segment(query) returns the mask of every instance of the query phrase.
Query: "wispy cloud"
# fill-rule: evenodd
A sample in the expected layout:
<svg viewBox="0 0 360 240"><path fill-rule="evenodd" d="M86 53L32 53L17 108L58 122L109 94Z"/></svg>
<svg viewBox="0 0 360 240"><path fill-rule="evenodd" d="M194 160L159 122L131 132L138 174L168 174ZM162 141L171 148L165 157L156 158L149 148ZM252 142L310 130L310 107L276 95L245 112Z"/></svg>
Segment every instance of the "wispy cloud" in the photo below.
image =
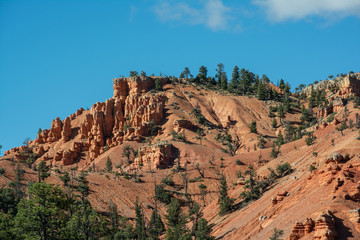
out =
<svg viewBox="0 0 360 240"><path fill-rule="evenodd" d="M207 0L201 2L201 4L196 7L187 3L183 2L175 1L160 1L153 7L153 11L160 21L166 22L173 21L193 25L204 25L208 28L214 31L229 30L234 27L229 23L233 21L233 17L231 15L231 8L227 6L220 0Z"/></svg>
<svg viewBox="0 0 360 240"><path fill-rule="evenodd" d="M268 17L272 21L279 22L289 20L298 20L313 16L320 16L325 18L336 19L340 19L349 16L355 15L360 17L360 0L253 0L252 2L260 7L264 9Z"/></svg>

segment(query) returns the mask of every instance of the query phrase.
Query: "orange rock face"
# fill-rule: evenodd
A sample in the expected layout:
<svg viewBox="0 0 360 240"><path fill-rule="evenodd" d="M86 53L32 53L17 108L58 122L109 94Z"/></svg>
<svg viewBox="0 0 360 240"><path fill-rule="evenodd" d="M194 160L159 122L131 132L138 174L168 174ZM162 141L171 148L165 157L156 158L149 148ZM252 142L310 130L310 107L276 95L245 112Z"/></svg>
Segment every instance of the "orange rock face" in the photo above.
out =
<svg viewBox="0 0 360 240"><path fill-rule="evenodd" d="M134 164L137 165L141 165L149 167L152 169L157 169L167 167L171 164L172 164L174 158L173 149L174 147L170 144L166 142L160 142L154 145L141 147L139 150L139 156L134 160Z"/></svg>
<svg viewBox="0 0 360 240"><path fill-rule="evenodd" d="M79 109L73 114L62 121L58 118L54 119L49 130L45 130L40 133L35 141L36 144L54 143L60 140L63 144L71 140L71 138L76 138L81 140L81 147L73 147L70 149L62 149L54 153L45 154L44 159L53 159L57 162L61 160L64 165L72 164L79 155L80 151L88 151L89 159L93 160L110 147L118 145L124 140L139 141L149 135L153 126L160 123L163 119L165 102L167 98L165 93L152 91L148 92L155 88L155 78L149 77L131 77L114 79L113 84L114 91L113 98L108 99L104 102L99 102L95 104L91 108L76 126L72 126L72 121L84 113L84 109ZM155 154L157 158L156 166L162 164L163 153ZM46 151L42 148L36 149L38 156L42 156ZM161 84L167 83L168 78L159 78ZM72 136L72 129L77 133L76 136ZM21 151L14 149L15 152Z"/></svg>

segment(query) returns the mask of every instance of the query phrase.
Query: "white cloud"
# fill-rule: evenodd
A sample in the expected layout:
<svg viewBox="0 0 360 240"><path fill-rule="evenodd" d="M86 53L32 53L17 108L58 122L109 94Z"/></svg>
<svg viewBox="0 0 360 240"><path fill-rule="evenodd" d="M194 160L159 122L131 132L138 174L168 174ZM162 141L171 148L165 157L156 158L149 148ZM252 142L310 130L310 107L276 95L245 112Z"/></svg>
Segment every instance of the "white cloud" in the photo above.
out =
<svg viewBox="0 0 360 240"><path fill-rule="evenodd" d="M360 0L253 0L253 3L263 8L266 12L269 18L273 21L279 22L291 19L297 20L305 18L311 16L320 16L328 18L336 19L354 15L360 16Z"/></svg>
<svg viewBox="0 0 360 240"><path fill-rule="evenodd" d="M174 1L162 1L155 5L153 9L154 12L159 19L164 22L172 21L176 21L182 23L194 25L198 25L202 24L214 31L225 30L230 28L230 22L232 18L230 14L231 13L231 9L223 4L222 0L207 0L203 1L199 8L196 8L187 3Z"/></svg>

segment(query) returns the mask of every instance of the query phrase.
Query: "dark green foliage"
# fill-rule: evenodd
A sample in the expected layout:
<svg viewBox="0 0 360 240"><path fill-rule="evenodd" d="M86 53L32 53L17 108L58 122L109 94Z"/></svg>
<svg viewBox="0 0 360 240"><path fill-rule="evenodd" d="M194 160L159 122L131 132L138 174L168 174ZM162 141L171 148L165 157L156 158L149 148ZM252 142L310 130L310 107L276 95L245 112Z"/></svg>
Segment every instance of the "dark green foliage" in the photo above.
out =
<svg viewBox="0 0 360 240"><path fill-rule="evenodd" d="M107 156L106 168L107 172L111 172L113 168L112 163L112 162L109 156Z"/></svg>
<svg viewBox="0 0 360 240"><path fill-rule="evenodd" d="M20 200L16 196L14 189L8 188L0 188L0 211L6 214L10 214L11 216L15 216L17 212L17 205Z"/></svg>
<svg viewBox="0 0 360 240"><path fill-rule="evenodd" d="M216 78L219 86L221 85L221 81L223 77L224 71L224 65L221 63L220 62L217 66L215 78Z"/></svg>
<svg viewBox="0 0 360 240"><path fill-rule="evenodd" d="M360 104L360 97L356 96L354 99L354 108L358 108Z"/></svg>
<svg viewBox="0 0 360 240"><path fill-rule="evenodd" d="M181 73L179 78L186 78L184 79L188 80L190 76L192 78L193 76L190 72L190 71L188 67L185 67L184 71Z"/></svg>
<svg viewBox="0 0 360 240"><path fill-rule="evenodd" d="M278 87L282 90L286 89L285 88L285 83L283 79L281 79Z"/></svg>
<svg viewBox="0 0 360 240"><path fill-rule="evenodd" d="M130 71L130 72L129 76L132 77L138 76L138 72L136 71Z"/></svg>
<svg viewBox="0 0 360 240"><path fill-rule="evenodd" d="M155 82L155 90L158 91L162 91L162 87L160 79L156 79Z"/></svg>
<svg viewBox="0 0 360 240"><path fill-rule="evenodd" d="M313 167L312 163L309 167L309 171L311 172L316 169L314 165Z"/></svg>
<svg viewBox="0 0 360 240"><path fill-rule="evenodd" d="M4 176L2 175L4 175L6 171L5 168L0 168L0 175Z"/></svg>
<svg viewBox="0 0 360 240"><path fill-rule="evenodd" d="M258 147L261 149L263 149L265 145L266 141L264 137L261 135L259 137Z"/></svg>
<svg viewBox="0 0 360 240"><path fill-rule="evenodd" d="M130 160L131 152L134 152L134 149L128 145L125 145L123 149L122 156L125 157L126 157L128 163L129 163L133 162Z"/></svg>
<svg viewBox="0 0 360 240"><path fill-rule="evenodd" d="M284 107L281 103L278 107L277 112L278 112L277 116L280 118L280 122L282 123L282 119L286 118L285 117Z"/></svg>
<svg viewBox="0 0 360 240"><path fill-rule="evenodd" d="M42 160L39 164L37 169L38 173L38 182L44 181L46 178L50 176L49 170L51 169L46 165L47 164L43 161Z"/></svg>
<svg viewBox="0 0 360 240"><path fill-rule="evenodd" d="M276 144L279 146L283 145L284 143L284 138L281 131L280 130L277 136Z"/></svg>
<svg viewBox="0 0 360 240"><path fill-rule="evenodd" d="M278 164L276 167L277 176L280 177L281 177L285 176L289 174L293 171L290 164L289 163L285 163L283 164Z"/></svg>
<svg viewBox="0 0 360 240"><path fill-rule="evenodd" d="M199 69L199 73L197 77L196 76L196 81L197 83L201 83L206 84L207 82L207 73L208 71L206 67L205 66L201 66Z"/></svg>
<svg viewBox="0 0 360 240"><path fill-rule="evenodd" d="M249 179L245 181L245 183L244 187L245 191L244 191L240 194L240 198L241 198L246 202L247 202L258 199L259 198L261 194L260 189L260 187L256 180L256 173L252 165L249 165L249 169L245 171L245 175L249 175Z"/></svg>
<svg viewBox="0 0 360 240"><path fill-rule="evenodd" d="M69 173L65 171L63 175L61 176L59 176L59 177L63 183L65 185L63 186L68 186L68 184L70 181L71 180L70 177Z"/></svg>
<svg viewBox="0 0 360 240"><path fill-rule="evenodd" d="M86 178L86 173L84 172L82 172L79 176L77 180L78 182L77 191L80 192L81 196L80 194L83 203L87 202L87 198L90 193L90 189L88 185L88 182Z"/></svg>
<svg viewBox="0 0 360 240"><path fill-rule="evenodd" d="M161 180L162 183L169 186L174 186L175 184L172 178L172 176L168 176L170 177L166 177Z"/></svg>
<svg viewBox="0 0 360 240"><path fill-rule="evenodd" d="M207 220L203 218L202 218L198 221L197 230L195 232L195 239L204 240L215 240L215 237L214 237L210 235L212 230L211 231L211 227L208 224Z"/></svg>
<svg viewBox="0 0 360 240"><path fill-rule="evenodd" d="M152 213L150 221L148 225L149 239L156 240L154 239L159 239L159 236L165 231L165 227L160 215L157 210L156 208L155 208Z"/></svg>
<svg viewBox="0 0 360 240"><path fill-rule="evenodd" d="M183 132L177 133L174 129L172 132L172 140L175 141L180 141L184 142L188 141L186 139L185 132Z"/></svg>
<svg viewBox="0 0 360 240"><path fill-rule="evenodd" d="M270 154L270 157L277 158L280 152L280 145L279 147L276 143L275 145L275 140L273 143L272 150Z"/></svg>
<svg viewBox="0 0 360 240"><path fill-rule="evenodd" d="M188 239L190 240L191 238L186 227L187 222L186 218L182 213L180 208L180 204L178 200L174 198L172 198L167 210L167 213L165 217L167 221L168 228L166 232L166 239L169 240Z"/></svg>
<svg viewBox="0 0 360 240"><path fill-rule="evenodd" d="M266 100L267 97L266 86L261 80L257 86L257 90L256 95L259 100Z"/></svg>
<svg viewBox="0 0 360 240"><path fill-rule="evenodd" d="M314 118L313 117L313 113L312 108L306 109L305 110L304 105L301 110L302 114L300 118L300 119L303 123L306 122L312 122Z"/></svg>
<svg viewBox="0 0 360 240"><path fill-rule="evenodd" d="M273 235L268 238L271 240L283 240L279 237L283 236L284 232L283 230L279 230L276 228L274 228L274 230Z"/></svg>
<svg viewBox="0 0 360 240"><path fill-rule="evenodd" d="M341 135L345 135L343 134L343 130L347 129L348 127L346 123L346 120L343 120L340 125L341 126L336 127L336 131L337 130L341 132Z"/></svg>
<svg viewBox="0 0 360 240"><path fill-rule="evenodd" d="M233 202L235 201L228 196L227 187L227 183L226 179L224 175L221 175L219 189L219 193L218 204L220 209L219 210L219 214L222 215L223 215L231 211L233 207Z"/></svg>
<svg viewBox="0 0 360 240"><path fill-rule="evenodd" d="M135 209L135 231L136 239L141 240L146 240L145 223L141 205L138 201L138 197L137 196L134 207Z"/></svg>
<svg viewBox="0 0 360 240"><path fill-rule="evenodd" d="M233 70L232 75L231 82L229 86L229 90L233 92L237 92L236 91L238 87L240 74L239 76L239 67L237 66L235 66Z"/></svg>
<svg viewBox="0 0 360 240"><path fill-rule="evenodd" d="M277 123L276 118L273 118L271 126L273 127L271 128L277 128Z"/></svg>
<svg viewBox="0 0 360 240"><path fill-rule="evenodd" d="M255 120L252 120L249 129L250 127L250 132L253 133L257 133L257 125Z"/></svg>
<svg viewBox="0 0 360 240"><path fill-rule="evenodd" d="M161 202L165 204L169 204L171 202L172 194L168 191L165 189L165 185L164 184L160 184L155 186L155 198Z"/></svg>
<svg viewBox="0 0 360 240"><path fill-rule="evenodd" d="M306 144L309 146L313 144L316 138L313 134L312 132L308 133L307 132L307 137L305 139Z"/></svg>
<svg viewBox="0 0 360 240"><path fill-rule="evenodd" d="M203 184L201 184L197 187L199 187L201 196L202 197L203 205L204 207L205 205L205 197L207 192L206 189L207 191L207 186Z"/></svg>

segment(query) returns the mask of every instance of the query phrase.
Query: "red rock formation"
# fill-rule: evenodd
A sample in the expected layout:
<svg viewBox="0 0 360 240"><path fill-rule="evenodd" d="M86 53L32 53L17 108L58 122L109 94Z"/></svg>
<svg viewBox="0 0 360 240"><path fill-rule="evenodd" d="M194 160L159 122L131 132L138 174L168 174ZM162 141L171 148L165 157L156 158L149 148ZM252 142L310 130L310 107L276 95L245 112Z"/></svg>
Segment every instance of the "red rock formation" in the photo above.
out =
<svg viewBox="0 0 360 240"><path fill-rule="evenodd" d="M61 138L62 126L63 125L61 120L59 119L61 118L57 118L52 122L50 130L48 134L47 142L53 142L57 141Z"/></svg>
<svg viewBox="0 0 360 240"><path fill-rule="evenodd" d="M335 240L337 236L337 234L335 226L335 220L330 211L327 211L319 216L316 220L315 223L315 227L314 240Z"/></svg>
<svg viewBox="0 0 360 240"><path fill-rule="evenodd" d="M295 225L294 225L290 235L289 238L291 240L296 240L300 239L305 236L306 236L313 230L314 226L314 222L311 218L307 218L304 224L300 222L295 223Z"/></svg>
<svg viewBox="0 0 360 240"><path fill-rule="evenodd" d="M148 166L152 169L157 169L166 167L172 162L174 157L173 154L173 145L166 142L160 142L156 144L149 146L145 146L140 148L138 157L134 160L134 164L138 166L143 165L147 167Z"/></svg>
<svg viewBox="0 0 360 240"><path fill-rule="evenodd" d="M62 137L62 141L65 142L69 141L71 136L71 121L69 117L68 117L64 119L63 124L63 128L61 133Z"/></svg>

